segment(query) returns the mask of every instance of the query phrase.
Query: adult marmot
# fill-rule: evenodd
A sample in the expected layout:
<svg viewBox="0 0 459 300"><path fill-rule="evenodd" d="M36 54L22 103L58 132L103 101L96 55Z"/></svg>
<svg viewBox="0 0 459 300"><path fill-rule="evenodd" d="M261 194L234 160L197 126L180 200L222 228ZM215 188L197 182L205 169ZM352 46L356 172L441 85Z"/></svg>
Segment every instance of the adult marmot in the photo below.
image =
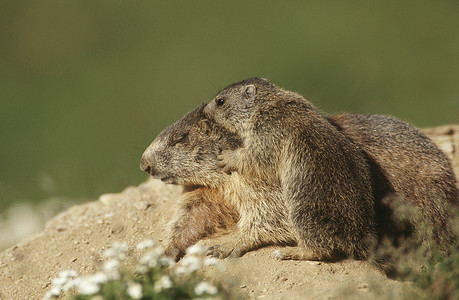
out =
<svg viewBox="0 0 459 300"><path fill-rule="evenodd" d="M436 243L440 251L446 253L456 237L451 223L453 214L453 208L457 207L458 195L455 175L450 162L446 155L425 135L418 129L394 117L381 115L352 114L346 113L327 117L329 121L359 146L365 153L371 169L375 192L377 225L380 237L393 239L409 236L415 232L422 241L432 241Z"/></svg>
<svg viewBox="0 0 459 300"><path fill-rule="evenodd" d="M248 237L255 241L259 235L260 228L272 227L285 217L292 231L297 247L285 248L277 255L283 259L329 260L343 254L363 258L368 256L370 247L375 239L375 221L374 202L370 169L363 153L355 144L334 126L305 99L299 94L281 89L264 79L254 78L231 85L223 90L205 107L204 112L218 124L230 132L241 136L244 146L235 150L225 150L219 157L224 171L231 172L252 181L257 180L281 190L282 198L280 203L274 203L265 197L257 198L243 198L235 203L240 215L238 230L234 235L233 242L214 249L211 253L218 257L225 257L234 252L238 255L250 249L240 248ZM277 206L283 213L279 215L272 209ZM254 244L264 244L261 240Z"/></svg>
<svg viewBox="0 0 459 300"><path fill-rule="evenodd" d="M142 157L141 168L166 182L187 185L202 185L215 189L231 205L236 208L239 214L237 230L231 233L229 242L212 249L212 254L219 257L239 256L250 250L267 244L296 245L300 247L284 249L281 258L322 259L334 259L344 254L364 258L368 256L369 247L375 236L373 203L374 203L369 169L362 154L355 145L312 108L304 105L304 99L295 103L303 112L312 114L308 119L317 119L324 130L314 127L315 131L310 135L311 143L305 146L305 157L299 157L297 162L300 169L309 172L307 181L292 182L286 187L275 172L268 179L236 172L228 176L216 167L216 152L220 148L231 151L233 143L228 143L229 147L209 143L211 139L222 141L227 137L240 135L225 130L200 108L191 113L158 136ZM297 200L287 198L292 194L304 197ZM304 119L300 119L297 128L303 127ZM202 120L196 121L196 115L201 115ZM216 138L215 132L221 134L222 138ZM306 163L302 159L312 160Z"/></svg>

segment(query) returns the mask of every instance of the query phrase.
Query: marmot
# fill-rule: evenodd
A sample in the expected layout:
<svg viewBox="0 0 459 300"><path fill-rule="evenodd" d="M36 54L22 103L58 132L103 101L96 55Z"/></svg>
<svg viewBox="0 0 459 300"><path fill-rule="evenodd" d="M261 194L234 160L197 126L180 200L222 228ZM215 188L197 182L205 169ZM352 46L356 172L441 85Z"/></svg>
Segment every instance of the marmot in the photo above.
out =
<svg viewBox="0 0 459 300"><path fill-rule="evenodd" d="M189 147L196 131L178 126L196 119L187 117L159 135L142 156L141 168L166 182L187 185L204 185L217 190L239 213L237 230L231 233L230 241L211 250L211 254L218 257L239 256L250 250L267 244L288 245L299 245L299 247L284 249L279 258L304 259L319 259L330 260L346 255L352 255L358 258L368 257L370 247L375 237L374 210L373 206L374 202L369 168L362 153L355 145L334 127L310 105L305 105L304 98L293 99L285 109L295 108L298 114L292 114L290 118L301 117L293 127L299 129L307 125L313 130L299 137L309 141L304 148L305 157L290 157L298 167L291 166L288 173L283 169L284 180L274 173L270 178L235 172L229 176L218 170L216 164L207 165L210 158L216 159L216 152L205 157L197 155L200 149L209 148L208 130L201 126L214 126L213 134L223 128L202 110L205 119L195 123L192 127L201 129L201 142ZM213 150L204 153L211 153L219 148L229 151L235 150L231 146L214 145ZM307 177L295 179L294 174L308 172ZM290 153L294 146L285 144L279 146L290 147L284 154ZM182 144L186 144L188 152L182 153ZM227 131L226 135L241 136ZM301 149L297 149L294 153L301 153Z"/></svg>
<svg viewBox="0 0 459 300"><path fill-rule="evenodd" d="M456 237L451 225L453 208L457 208L458 200L458 194L455 175L450 162L446 155L425 135L421 131L398 119L390 116L345 113L327 117L330 122L359 146L365 153L370 166L374 185L376 204L377 227L381 238L389 238L393 240L401 237L405 237L416 232L421 240L428 241L433 240L438 245L441 252L446 253ZM410 207L415 209L410 211L404 216L402 210ZM432 232L418 232L430 228ZM405 222L399 219L406 218Z"/></svg>
<svg viewBox="0 0 459 300"><path fill-rule="evenodd" d="M233 234L233 241L212 250L211 254L218 257L225 257L235 252L238 255L266 242L258 237L266 235L265 228L273 228L281 220L286 221L293 235L297 247L284 248L277 256L282 259L321 260L332 260L342 255L367 258L376 236L374 202L370 169L362 151L348 138L328 121L316 108L299 94L278 88L267 80L258 78L252 78L229 86L222 91L205 107L204 112L218 124L230 132L241 136L244 143L243 147L233 150L225 150L219 156L220 164L225 172L230 172L251 181L256 179L280 190L282 195L281 203L276 203L264 197L241 198L235 204L240 216L238 231ZM249 236L251 247L246 247ZM278 212L274 211L273 207L278 207Z"/></svg>
<svg viewBox="0 0 459 300"><path fill-rule="evenodd" d="M228 132L213 122L209 121L203 113L204 105L201 106L190 112L177 122L163 130L145 151L141 159L140 168L152 176L170 184L178 184L184 186L184 192L178 203L178 210L170 224L166 249L166 254L177 260L181 258L185 253L186 248L194 244L199 240L217 233L222 234L235 227L239 217L234 207L225 200L223 194L215 188L227 181L229 176L218 167L216 159L220 149L234 149L242 145L241 138Z"/></svg>

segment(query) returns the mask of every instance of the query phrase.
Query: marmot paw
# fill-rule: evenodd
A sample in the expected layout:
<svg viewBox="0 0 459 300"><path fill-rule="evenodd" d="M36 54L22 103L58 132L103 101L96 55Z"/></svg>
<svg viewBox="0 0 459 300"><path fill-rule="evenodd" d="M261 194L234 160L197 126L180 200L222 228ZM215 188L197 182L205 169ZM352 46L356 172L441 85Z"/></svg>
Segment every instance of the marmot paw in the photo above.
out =
<svg viewBox="0 0 459 300"><path fill-rule="evenodd" d="M286 247L280 250L275 250L273 253L276 258L282 260L320 260L321 258L311 250L299 247Z"/></svg>
<svg viewBox="0 0 459 300"><path fill-rule="evenodd" d="M185 255L185 252L184 251L174 247L168 246L170 247L167 247L165 251L164 250L165 255L170 257L175 261L177 262L178 261Z"/></svg>
<svg viewBox="0 0 459 300"><path fill-rule="evenodd" d="M241 249L235 248L227 244L221 244L223 245L218 245L210 247L208 249L205 256L209 256L221 259L228 258L226 257L234 258L242 256L242 255L246 252Z"/></svg>
<svg viewBox="0 0 459 300"><path fill-rule="evenodd" d="M235 171L234 163L235 159L235 151L227 150L222 150L220 154L217 157L217 166L221 168L223 172L228 173L226 174L231 174L232 171Z"/></svg>

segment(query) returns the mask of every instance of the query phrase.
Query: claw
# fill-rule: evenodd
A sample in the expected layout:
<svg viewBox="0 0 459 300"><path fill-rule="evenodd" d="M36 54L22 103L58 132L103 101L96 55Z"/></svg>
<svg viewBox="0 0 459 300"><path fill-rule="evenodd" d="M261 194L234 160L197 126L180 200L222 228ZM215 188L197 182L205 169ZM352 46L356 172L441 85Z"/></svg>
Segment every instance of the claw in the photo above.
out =
<svg viewBox="0 0 459 300"><path fill-rule="evenodd" d="M218 246L212 246L208 248L205 254L205 256L210 256L216 258L217 258L217 252Z"/></svg>
<svg viewBox="0 0 459 300"><path fill-rule="evenodd" d="M218 246L212 246L207 249L206 256L210 256L214 258L223 259L231 255L232 250L228 251L227 249L226 251L224 246L222 249L221 245L216 245Z"/></svg>
<svg viewBox="0 0 459 300"><path fill-rule="evenodd" d="M242 253L239 251L234 250L227 256L230 258L238 258L242 256Z"/></svg>
<svg viewBox="0 0 459 300"><path fill-rule="evenodd" d="M233 151L226 150L222 150L217 156L217 166L222 169L223 172L230 175L233 171L235 171L234 167L231 167L232 163L232 155L234 155Z"/></svg>

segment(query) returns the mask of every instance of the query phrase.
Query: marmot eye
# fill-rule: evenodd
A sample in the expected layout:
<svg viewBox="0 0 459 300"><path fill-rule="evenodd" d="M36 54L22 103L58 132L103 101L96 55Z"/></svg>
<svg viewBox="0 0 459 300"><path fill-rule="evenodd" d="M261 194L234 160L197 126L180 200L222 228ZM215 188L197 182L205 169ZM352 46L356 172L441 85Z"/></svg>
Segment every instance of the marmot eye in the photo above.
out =
<svg viewBox="0 0 459 300"><path fill-rule="evenodd" d="M225 99L221 98L217 99L216 102L217 106L220 106L224 104L225 103Z"/></svg>
<svg viewBox="0 0 459 300"><path fill-rule="evenodd" d="M176 140L172 141L171 146L174 146L180 143L186 142L188 138L188 133L185 133L183 134L178 138Z"/></svg>

